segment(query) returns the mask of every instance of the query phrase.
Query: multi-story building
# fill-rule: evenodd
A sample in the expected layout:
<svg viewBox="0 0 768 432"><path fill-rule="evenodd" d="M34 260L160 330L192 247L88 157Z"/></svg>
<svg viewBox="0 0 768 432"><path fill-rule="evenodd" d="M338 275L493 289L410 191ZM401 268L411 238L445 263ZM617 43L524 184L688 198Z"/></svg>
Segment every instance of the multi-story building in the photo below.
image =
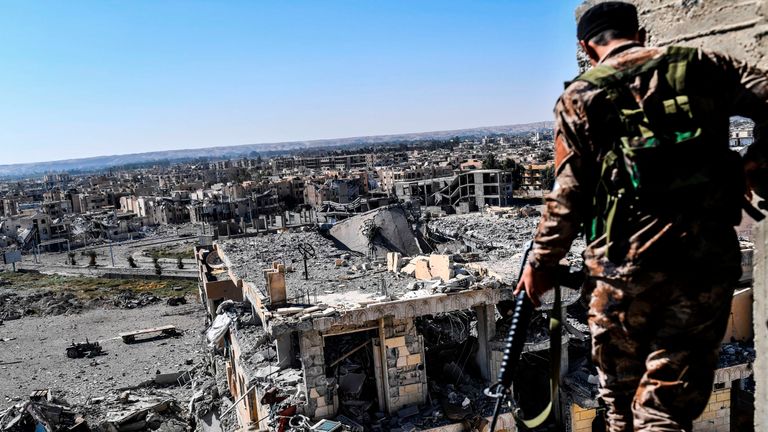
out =
<svg viewBox="0 0 768 432"><path fill-rule="evenodd" d="M100 210L109 205L107 195L103 193L75 193L71 195L72 201L72 209L74 213L80 214Z"/></svg>
<svg viewBox="0 0 768 432"><path fill-rule="evenodd" d="M520 185L520 189L531 190L541 190L543 185L543 181L546 174L547 170L551 170L554 165L552 162L545 164L530 164L523 167L522 182Z"/></svg>
<svg viewBox="0 0 768 432"><path fill-rule="evenodd" d="M423 166L417 167L413 166L405 168L387 168L378 170L381 191L390 194L395 194L395 182L416 181L427 179L450 176L454 173L451 165L433 165L431 166Z"/></svg>
<svg viewBox="0 0 768 432"><path fill-rule="evenodd" d="M364 181L359 178L345 178L343 179L330 179L320 183L310 181L306 183L304 190L304 202L314 207L319 207L328 202L340 204L347 204L352 203L359 198L365 191Z"/></svg>
<svg viewBox="0 0 768 432"><path fill-rule="evenodd" d="M511 173L500 170L475 170L460 173L450 177L443 177L421 180L395 182L395 195L402 201L416 201L423 205L432 206L451 207L458 212L467 212L476 211L485 206L511 206L513 185Z"/></svg>
<svg viewBox="0 0 768 432"><path fill-rule="evenodd" d="M356 154L354 155L328 155L312 157L277 158L270 161L270 165L274 174L278 174L286 171L301 170L310 170L317 171L331 169L346 171L369 168L374 159L370 154Z"/></svg>

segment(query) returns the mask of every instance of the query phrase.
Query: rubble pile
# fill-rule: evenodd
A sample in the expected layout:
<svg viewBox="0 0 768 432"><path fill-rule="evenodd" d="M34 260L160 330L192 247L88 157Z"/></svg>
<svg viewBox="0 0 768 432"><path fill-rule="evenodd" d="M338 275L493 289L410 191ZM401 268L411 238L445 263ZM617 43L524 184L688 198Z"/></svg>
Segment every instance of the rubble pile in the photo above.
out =
<svg viewBox="0 0 768 432"><path fill-rule="evenodd" d="M721 347L718 367L720 368L743 364L753 364L756 357L756 352L754 346L754 341L748 342L736 342L724 344Z"/></svg>
<svg viewBox="0 0 768 432"><path fill-rule="evenodd" d="M49 432L64 430L75 431L123 432L143 430L172 431L190 430L195 424L195 419L201 418L219 406L219 397L213 377L205 373L205 368L192 368L192 369L169 374L157 374L155 378L138 384L129 388L114 389L103 392L100 396L90 397L81 405L71 406L65 401L48 396L48 403L33 400L20 403L8 409L5 414L0 414L0 431L19 432L30 430L23 424L34 419L39 423L40 416L33 413L32 409L44 413L43 418L49 420L42 430ZM16 428L6 420L12 415L18 420L13 425L21 425ZM31 418L18 417L25 411L31 413ZM43 392L50 395L51 391Z"/></svg>
<svg viewBox="0 0 768 432"><path fill-rule="evenodd" d="M50 400L36 398L36 400L25 401L0 412L0 431L7 432L19 432L34 431L39 432L78 431L82 432L91 430L81 415L65 404L54 403Z"/></svg>
<svg viewBox="0 0 768 432"><path fill-rule="evenodd" d="M195 368L176 374L158 374L156 378L127 389L115 389L104 392L99 396L91 397L81 405L71 405L49 390L34 391L27 401L20 402L0 413L0 432L25 432L30 430L50 432L69 431L123 432L145 430L154 430L164 432L191 430L195 425L195 419L204 417L207 413L218 407L219 400L214 379L205 373L203 368Z"/></svg>
<svg viewBox="0 0 768 432"><path fill-rule="evenodd" d="M486 213L476 213L464 215L453 215L431 220L428 225L432 232L453 240L461 240L466 244L474 249L492 249L496 248L513 249L521 249L527 240L531 239L539 220L539 215L531 211L529 216L524 216L520 212L513 216L516 213L510 213L499 216Z"/></svg>
<svg viewBox="0 0 768 432"><path fill-rule="evenodd" d="M475 269L465 268L464 262L472 260L469 256L420 256L413 258L403 257L397 254L399 272L391 266L393 257L387 256L388 263L381 258L373 260L358 253L338 248L336 244L314 231L302 232L298 231L225 241L220 244L226 258L229 269L239 279L256 281L255 286L266 298L266 287L263 272L270 267L284 273L288 304L274 305L264 316L272 324L277 322L296 323L322 317L328 317L388 301L408 299L442 293L499 286L498 280ZM302 244L311 244L316 254L307 260L308 276L304 275L304 257L297 247ZM411 268L421 261L427 262L426 273Z"/></svg>
<svg viewBox="0 0 768 432"><path fill-rule="evenodd" d="M226 251L226 255L229 259L228 268L244 280L252 280L261 279L262 269L268 267L273 262L279 262L287 266L298 269L303 261L303 256L298 247L301 244L310 244L314 249L316 259L340 257L341 253L332 240L324 237L317 231L308 231L294 230L290 232L260 235L256 237L221 241L219 246Z"/></svg>
<svg viewBox="0 0 768 432"><path fill-rule="evenodd" d="M304 380L300 364L293 368L293 361L287 364L279 361L273 342L261 325L257 325L250 312L252 307L246 302L234 302L229 300L222 303L217 310L217 317L207 333L207 337L216 354L214 365L217 370L224 370L226 352L221 344L228 331L237 339L241 351L237 362L251 378L247 385L251 392L258 389L257 394L262 394L261 403L269 407L269 417L267 423L270 430L277 430L288 425L288 417L295 415L297 406L306 403L306 397L302 389ZM222 397L228 397L219 391L216 382L227 378L223 376L218 376L214 379L206 380L196 385L201 389L196 391L191 403L197 418L202 418L220 404ZM222 322L227 324L221 331L217 328ZM222 417L232 406L226 409L222 408Z"/></svg>
<svg viewBox="0 0 768 432"><path fill-rule="evenodd" d="M429 388L431 403L419 411L419 417L410 420L414 425L423 428L432 428L459 421L473 422L492 414L494 401L483 394L486 385L474 360L479 348L476 329L477 322L475 314L470 311L458 311L434 316L423 316L415 319L415 325L424 338L427 370L430 377Z"/></svg>
<svg viewBox="0 0 768 432"><path fill-rule="evenodd" d="M466 252L473 251L479 256L475 259L483 266L491 270L505 284L515 284L524 246L527 241L531 240L540 219L540 214L535 208L527 206L496 213L477 213L469 215L451 215L431 220L428 224L429 231L433 233L433 240L439 242L437 248L445 253ZM580 267L582 262L581 254L586 246L583 239L577 237L565 259L574 267Z"/></svg>
<svg viewBox="0 0 768 432"><path fill-rule="evenodd" d="M25 316L50 316L61 315L71 313L77 313L87 306L84 302L79 299L72 293L66 292L44 291L38 291L27 294L21 294L14 292L5 291L0 293L0 320L9 320L19 319Z"/></svg>
<svg viewBox="0 0 768 432"><path fill-rule="evenodd" d="M142 293L138 294L132 291L123 291L113 298L113 305L119 308L130 309L139 308L160 302L160 298L149 293ZM173 306L182 303L177 300L175 300Z"/></svg>

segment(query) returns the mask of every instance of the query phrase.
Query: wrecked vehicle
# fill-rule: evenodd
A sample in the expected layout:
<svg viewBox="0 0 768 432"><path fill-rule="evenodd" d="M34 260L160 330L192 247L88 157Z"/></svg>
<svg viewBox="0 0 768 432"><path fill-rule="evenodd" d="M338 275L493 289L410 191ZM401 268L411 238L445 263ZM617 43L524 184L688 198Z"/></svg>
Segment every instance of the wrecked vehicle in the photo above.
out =
<svg viewBox="0 0 768 432"><path fill-rule="evenodd" d="M100 342L90 342L86 338L86 342L80 343L76 343L73 341L71 346L66 349L66 354L68 358L73 359L81 358L85 357L92 358L99 355L103 354L103 349L99 343Z"/></svg>

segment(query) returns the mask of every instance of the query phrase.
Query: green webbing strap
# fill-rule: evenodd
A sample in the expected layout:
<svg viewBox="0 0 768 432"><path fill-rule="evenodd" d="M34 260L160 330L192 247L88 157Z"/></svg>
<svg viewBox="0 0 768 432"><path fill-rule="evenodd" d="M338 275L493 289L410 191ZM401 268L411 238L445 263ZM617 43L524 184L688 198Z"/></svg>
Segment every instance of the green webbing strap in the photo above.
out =
<svg viewBox="0 0 768 432"><path fill-rule="evenodd" d="M562 317L561 294L559 286L555 286L553 307L550 317L549 327L550 335L550 400L547 406L536 416L530 419L523 419L519 416L519 412L515 411L514 415L517 420L528 429L532 429L541 426L550 416L554 411L556 425L560 427L559 408L559 389L560 377L562 326Z"/></svg>

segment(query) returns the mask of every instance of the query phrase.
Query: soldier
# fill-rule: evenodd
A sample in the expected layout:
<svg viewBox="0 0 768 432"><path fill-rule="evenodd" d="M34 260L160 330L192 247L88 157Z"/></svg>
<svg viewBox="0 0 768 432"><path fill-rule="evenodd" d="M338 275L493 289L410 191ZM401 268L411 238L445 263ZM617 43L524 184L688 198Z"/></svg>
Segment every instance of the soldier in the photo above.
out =
<svg viewBox="0 0 768 432"><path fill-rule="evenodd" d="M635 7L622 1L598 4L584 13L578 24L578 40L594 67L569 84L556 105L555 155L557 184L545 199L545 210L536 233L533 252L515 293L524 288L534 303L553 286L550 270L565 256L573 239L583 231L589 243L583 255L591 293L589 321L593 347L592 355L599 372L600 395L607 405L608 431L691 431L693 420L701 414L711 393L719 351L729 315L733 288L740 276L740 249L735 230L745 207L748 179L759 179L766 165L768 149L758 138L768 131L768 74L724 55L684 47L646 48ZM757 143L750 147L747 164L728 148L729 117L738 115L755 119ZM757 184L748 184L760 195Z"/></svg>

